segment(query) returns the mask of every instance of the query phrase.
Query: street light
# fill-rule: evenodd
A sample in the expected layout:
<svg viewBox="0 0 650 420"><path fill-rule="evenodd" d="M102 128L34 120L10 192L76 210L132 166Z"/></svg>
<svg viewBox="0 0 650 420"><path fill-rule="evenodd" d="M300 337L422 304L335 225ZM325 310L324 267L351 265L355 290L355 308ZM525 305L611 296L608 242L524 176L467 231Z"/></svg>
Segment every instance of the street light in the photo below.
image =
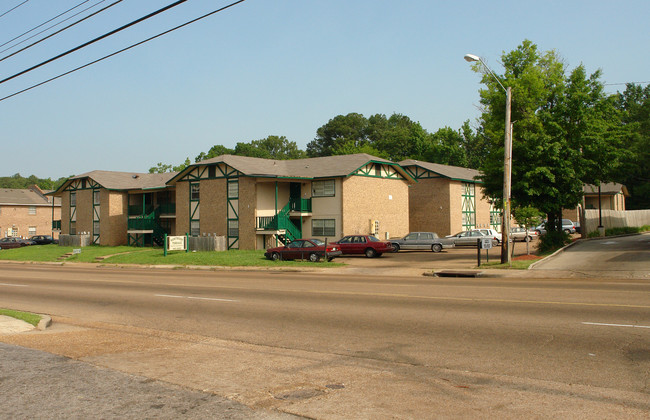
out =
<svg viewBox="0 0 650 420"><path fill-rule="evenodd" d="M500 80L480 57L472 54L465 54L464 59L468 62L480 62L488 72L498 83L505 92L506 96L505 125L504 169L503 202L501 263L506 263L511 264L510 243L510 217L511 183L512 138L511 113L511 102L512 100L511 87L504 87Z"/></svg>

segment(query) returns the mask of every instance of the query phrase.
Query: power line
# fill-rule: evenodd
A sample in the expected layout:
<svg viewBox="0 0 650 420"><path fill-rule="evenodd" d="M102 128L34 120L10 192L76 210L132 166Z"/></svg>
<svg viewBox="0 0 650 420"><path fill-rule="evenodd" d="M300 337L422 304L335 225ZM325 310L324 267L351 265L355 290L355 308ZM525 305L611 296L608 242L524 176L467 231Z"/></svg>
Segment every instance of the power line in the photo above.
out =
<svg viewBox="0 0 650 420"><path fill-rule="evenodd" d="M49 79L4 97L0 98L0 102L43 85L77 71L124 52L140 45L189 25L212 15L244 2L246 0L240 0L213 11L194 19L168 30L127 47L88 63Z"/></svg>
<svg viewBox="0 0 650 420"><path fill-rule="evenodd" d="M22 37L23 36L56 19L61 16L64 15L78 7L91 0L86 0L67 10L52 18L29 30L18 36L17 36L10 40L2 44L0 44L0 48L15 40Z"/></svg>
<svg viewBox="0 0 650 420"><path fill-rule="evenodd" d="M111 36L129 27L139 23L161 13L188 1L189 0L178 0L178 1L162 8L147 15L137 19L129 23L82 44L56 56L42 62L27 69L6 78L0 81L1 84L27 73L49 63L59 59L83 48L110 36Z"/></svg>
<svg viewBox="0 0 650 420"><path fill-rule="evenodd" d="M39 40L31 44L0 59L0 62L5 60L38 44L92 17L114 6L124 0L118 0L113 3L71 24ZM102 3L107 0L102 0L97 3L58 23L12 46L0 51L1 54L40 34L74 17Z"/></svg>
<svg viewBox="0 0 650 420"><path fill-rule="evenodd" d="M23 2L19 4L5 12L1 14L0 13L0 18L1 18L16 9L28 2L30 0L24 0Z"/></svg>

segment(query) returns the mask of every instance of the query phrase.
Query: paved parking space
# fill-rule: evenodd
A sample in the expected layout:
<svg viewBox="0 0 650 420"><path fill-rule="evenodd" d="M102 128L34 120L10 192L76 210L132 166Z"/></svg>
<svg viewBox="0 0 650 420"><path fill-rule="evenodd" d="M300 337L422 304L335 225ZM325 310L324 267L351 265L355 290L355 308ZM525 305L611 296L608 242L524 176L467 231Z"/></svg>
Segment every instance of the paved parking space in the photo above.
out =
<svg viewBox="0 0 650 420"><path fill-rule="evenodd" d="M422 273L446 269L460 270L465 269L475 269L477 265L477 249L473 247L458 247L450 249L446 249L439 253L435 253L431 251L400 251L396 253L387 253L377 258L367 258L363 256L339 256L335 261L347 264L345 271L349 273L355 271L359 273L402 276L421 275ZM500 248L494 248L488 251L482 249L481 261L485 262L487 256L491 262L500 260ZM515 242L515 256L526 255L526 244L522 242ZM536 240L530 243L531 254L535 249Z"/></svg>

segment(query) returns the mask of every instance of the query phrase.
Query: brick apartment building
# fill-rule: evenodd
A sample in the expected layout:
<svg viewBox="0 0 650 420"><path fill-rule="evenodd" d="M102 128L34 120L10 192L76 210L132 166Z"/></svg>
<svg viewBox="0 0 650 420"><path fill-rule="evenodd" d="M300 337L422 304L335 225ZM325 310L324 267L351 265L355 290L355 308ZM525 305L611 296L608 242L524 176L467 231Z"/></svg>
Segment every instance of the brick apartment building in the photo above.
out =
<svg viewBox="0 0 650 420"><path fill-rule="evenodd" d="M53 220L60 220L61 208L60 199L45 195L48 192L41 190L38 186L34 185L27 189L0 189L0 237L19 237L28 238L35 235L49 235L58 236L58 231L53 229Z"/></svg>

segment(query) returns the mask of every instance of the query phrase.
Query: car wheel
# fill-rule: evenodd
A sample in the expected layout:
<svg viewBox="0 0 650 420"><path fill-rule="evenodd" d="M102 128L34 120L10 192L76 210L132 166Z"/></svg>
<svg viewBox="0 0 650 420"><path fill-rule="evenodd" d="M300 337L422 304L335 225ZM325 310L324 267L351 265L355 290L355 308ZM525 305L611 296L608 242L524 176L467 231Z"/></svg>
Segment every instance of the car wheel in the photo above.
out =
<svg viewBox="0 0 650 420"><path fill-rule="evenodd" d="M273 252L271 255L271 260L276 261L282 260L281 259L281 255L277 252Z"/></svg>
<svg viewBox="0 0 650 420"><path fill-rule="evenodd" d="M397 244L392 244L393 252L398 252L400 250L400 246Z"/></svg>
<svg viewBox="0 0 650 420"><path fill-rule="evenodd" d="M498 247L500 243L498 239L494 238L496 239L493 239L492 243L493 247Z"/></svg>
<svg viewBox="0 0 650 420"><path fill-rule="evenodd" d="M320 260L320 256L319 255L315 253L311 253L309 256L309 261L314 262L318 262Z"/></svg>
<svg viewBox="0 0 650 420"><path fill-rule="evenodd" d="M526 236L525 239L526 242L530 242L532 239L532 237L530 236Z"/></svg>
<svg viewBox="0 0 650 420"><path fill-rule="evenodd" d="M569 229L565 229L564 232L567 234L571 234L571 231Z"/></svg>
<svg viewBox="0 0 650 420"><path fill-rule="evenodd" d="M367 248L364 253L366 257L371 258L375 257L377 254L377 252L372 248Z"/></svg>
<svg viewBox="0 0 650 420"><path fill-rule="evenodd" d="M440 252L442 249L442 245L440 244L433 244L431 249L432 249L433 252L436 253Z"/></svg>
<svg viewBox="0 0 650 420"><path fill-rule="evenodd" d="M327 260L329 262L330 262L335 258L333 257L328 257Z"/></svg>

